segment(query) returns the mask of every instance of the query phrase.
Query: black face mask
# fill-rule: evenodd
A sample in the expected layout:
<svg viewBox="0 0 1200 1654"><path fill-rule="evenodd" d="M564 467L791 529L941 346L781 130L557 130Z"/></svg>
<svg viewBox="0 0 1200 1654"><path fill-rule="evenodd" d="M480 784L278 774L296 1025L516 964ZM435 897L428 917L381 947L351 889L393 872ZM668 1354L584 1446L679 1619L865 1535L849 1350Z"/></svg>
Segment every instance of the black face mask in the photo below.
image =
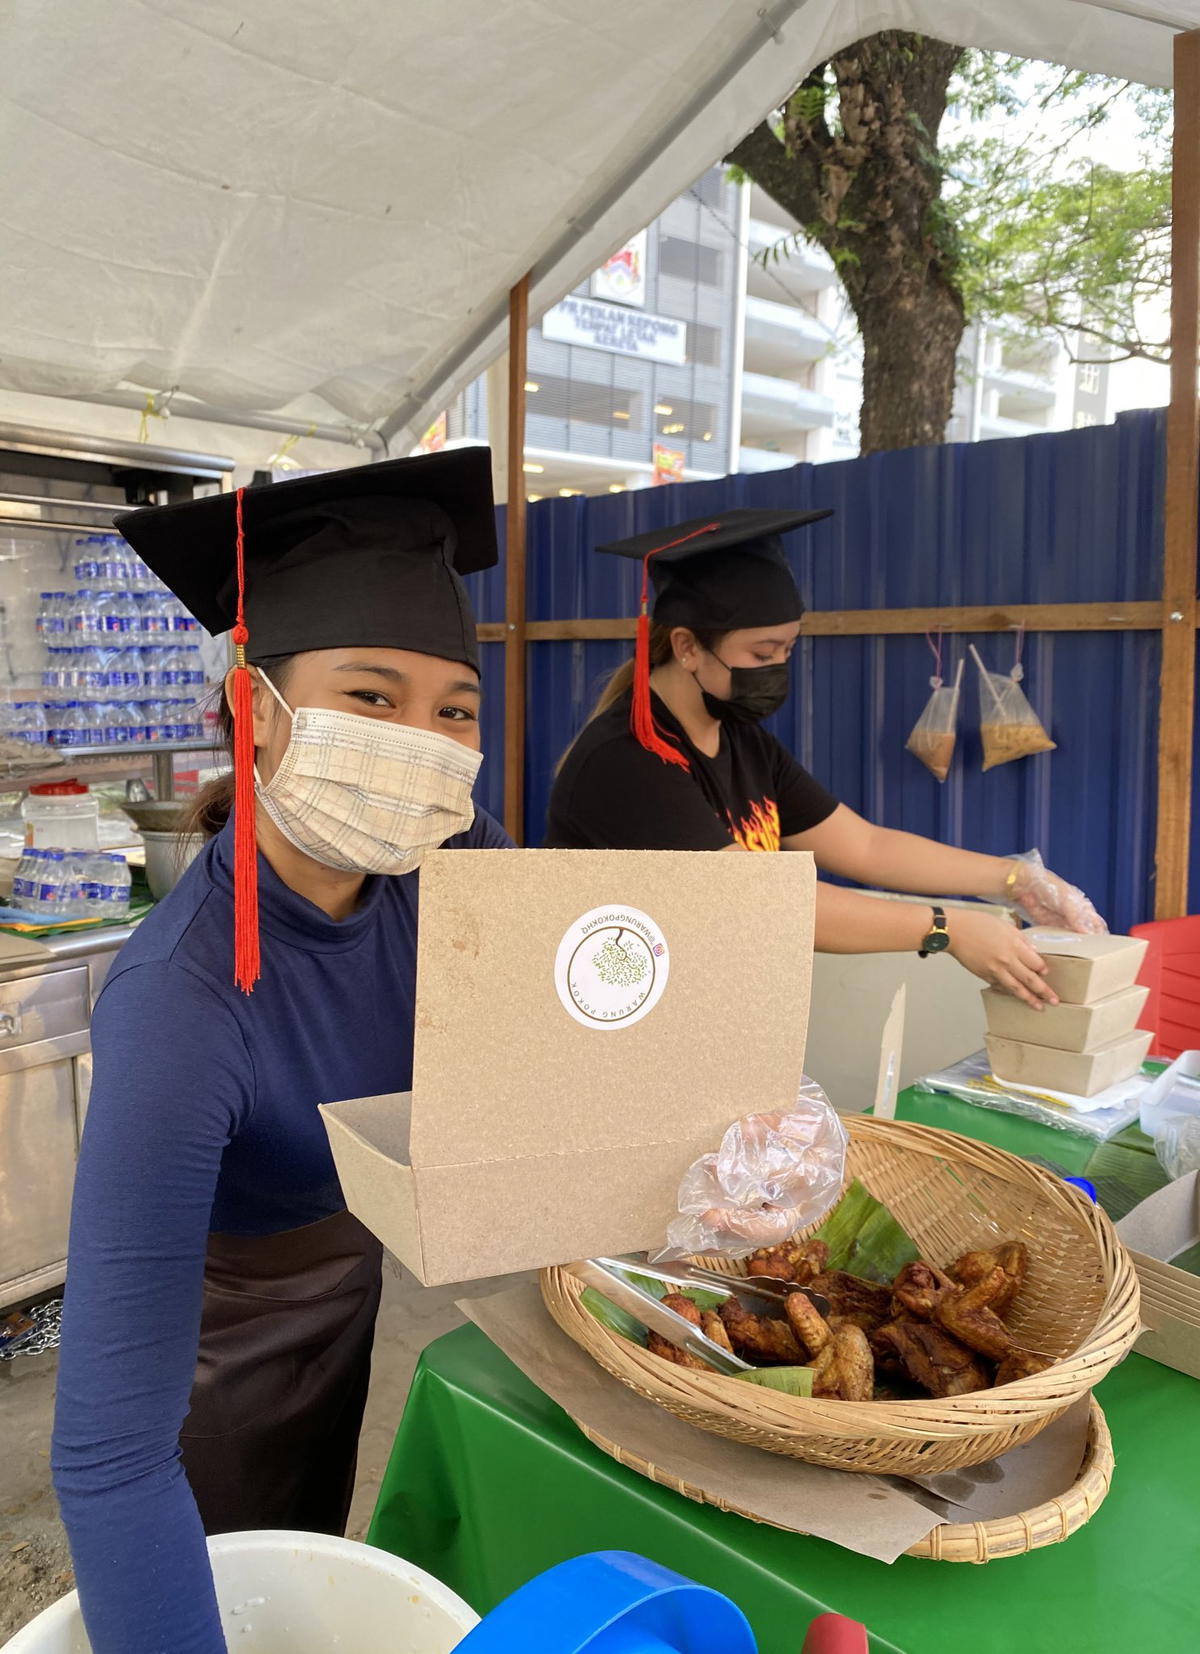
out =
<svg viewBox="0 0 1200 1654"><path fill-rule="evenodd" d="M731 692L729 698L721 699L702 690L703 703L711 716L721 721L760 722L779 710L786 700L790 690L790 668L787 662L751 668L730 667Z"/></svg>

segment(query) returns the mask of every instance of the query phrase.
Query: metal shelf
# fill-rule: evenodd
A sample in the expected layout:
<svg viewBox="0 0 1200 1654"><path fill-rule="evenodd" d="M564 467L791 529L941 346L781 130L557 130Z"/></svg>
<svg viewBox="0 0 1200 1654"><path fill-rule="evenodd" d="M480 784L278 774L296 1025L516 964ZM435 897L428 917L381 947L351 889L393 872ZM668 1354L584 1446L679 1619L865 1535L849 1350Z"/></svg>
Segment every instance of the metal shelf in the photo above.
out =
<svg viewBox="0 0 1200 1654"><path fill-rule="evenodd" d="M56 747L49 749L69 762L73 757L129 757L148 756L158 753L184 753L218 749L213 740L189 740L185 741L155 741L102 744L74 747Z"/></svg>
<svg viewBox="0 0 1200 1654"><path fill-rule="evenodd" d="M76 773L80 779L112 780L148 761L153 761L155 795L162 802L174 797L173 755L184 753L209 753L220 757L222 749L211 741L161 742L125 743L50 749L63 759L63 764L0 782L0 790L16 791L65 779Z"/></svg>

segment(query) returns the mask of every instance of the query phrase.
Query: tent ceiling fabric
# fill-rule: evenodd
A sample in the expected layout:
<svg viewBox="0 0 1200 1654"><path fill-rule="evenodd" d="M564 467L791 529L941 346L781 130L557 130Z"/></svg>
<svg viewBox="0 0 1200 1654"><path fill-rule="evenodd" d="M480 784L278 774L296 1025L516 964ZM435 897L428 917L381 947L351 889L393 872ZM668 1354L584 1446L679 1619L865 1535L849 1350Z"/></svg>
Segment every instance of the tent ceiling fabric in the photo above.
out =
<svg viewBox="0 0 1200 1654"><path fill-rule="evenodd" d="M355 423L383 425L396 450L503 348L507 290L532 270L531 315L541 314L694 180L833 49L888 26L1168 84L1174 31L1200 25L1200 0L1092 4L1082 0L775 0L501 0L343 0L238 0L57 0L10 0L0 24L0 191L5 303L0 313L0 387L79 397L123 387L169 390L251 414L306 400Z"/></svg>

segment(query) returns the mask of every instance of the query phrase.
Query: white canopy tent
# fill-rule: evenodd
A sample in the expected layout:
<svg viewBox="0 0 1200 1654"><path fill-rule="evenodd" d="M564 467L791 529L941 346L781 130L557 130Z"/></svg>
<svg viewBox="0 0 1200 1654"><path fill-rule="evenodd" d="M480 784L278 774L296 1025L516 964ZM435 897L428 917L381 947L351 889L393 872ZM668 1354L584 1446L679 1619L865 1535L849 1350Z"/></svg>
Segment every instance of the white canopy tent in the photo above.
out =
<svg viewBox="0 0 1200 1654"><path fill-rule="evenodd" d="M456 393L503 352L510 340L505 775L509 825L521 822L525 695L524 491L521 474L525 328L675 198L835 50L881 29L898 28L1161 85L1182 79L1176 110L1172 399L1168 434L1157 843L1159 917L1186 911L1196 639L1197 454L1200 446L1196 377L1200 299L1200 31L1200 0L685 0L254 0L57 0L11 0L0 15L0 391L137 406L149 393L174 413L344 436L402 453Z"/></svg>
<svg viewBox="0 0 1200 1654"><path fill-rule="evenodd" d="M1089 3L1073 0L733 0L455 0L259 0L253 5L185 0L11 0L0 23L0 212L5 301L0 313L0 386L13 391L131 401L150 391L247 415L285 411L303 425L378 427L401 453L449 398L504 350L509 290L528 272L530 315L540 315L701 174L835 48L882 28L898 27L1163 84L1171 81L1173 32L1200 23L1200 0Z"/></svg>

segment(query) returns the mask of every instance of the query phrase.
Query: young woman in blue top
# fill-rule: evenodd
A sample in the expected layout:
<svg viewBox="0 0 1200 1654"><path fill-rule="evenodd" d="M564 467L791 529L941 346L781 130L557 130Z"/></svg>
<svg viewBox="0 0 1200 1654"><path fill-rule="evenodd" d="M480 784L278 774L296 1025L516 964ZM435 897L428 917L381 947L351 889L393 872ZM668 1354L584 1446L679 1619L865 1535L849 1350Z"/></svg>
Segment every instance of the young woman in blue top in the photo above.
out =
<svg viewBox="0 0 1200 1654"><path fill-rule="evenodd" d="M317 1105L410 1088L419 862L431 847L505 847L504 832L470 803L479 760L479 674L474 622L460 576L496 562L488 453L469 450L351 470L129 515L119 523L132 545L212 633L232 630L242 665L229 675L241 791L223 780L200 803L207 843L170 897L143 922L114 967L93 1019L94 1078L74 1199L53 1463L93 1654L224 1654L205 1533L267 1527L344 1531L380 1286L380 1247L346 1211Z"/></svg>

